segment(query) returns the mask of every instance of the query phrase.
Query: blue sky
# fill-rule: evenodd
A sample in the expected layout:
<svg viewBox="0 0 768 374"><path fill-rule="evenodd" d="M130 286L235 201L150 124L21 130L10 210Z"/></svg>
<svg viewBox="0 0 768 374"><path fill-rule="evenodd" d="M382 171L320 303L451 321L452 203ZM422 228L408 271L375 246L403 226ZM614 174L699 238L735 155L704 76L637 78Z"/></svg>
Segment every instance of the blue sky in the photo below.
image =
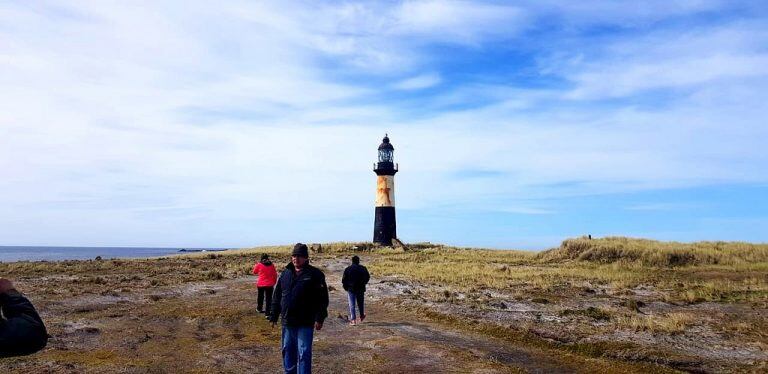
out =
<svg viewBox="0 0 768 374"><path fill-rule="evenodd" d="M768 5L758 1L408 1L354 2L334 1L184 2L0 2L0 245L151 246L249 246L278 243L371 240L375 178L371 169L382 134L389 132L401 170L395 178L399 236L406 242L429 241L465 246L540 249L553 247L566 237L620 235L682 241L725 240L768 242L768 100Z"/></svg>

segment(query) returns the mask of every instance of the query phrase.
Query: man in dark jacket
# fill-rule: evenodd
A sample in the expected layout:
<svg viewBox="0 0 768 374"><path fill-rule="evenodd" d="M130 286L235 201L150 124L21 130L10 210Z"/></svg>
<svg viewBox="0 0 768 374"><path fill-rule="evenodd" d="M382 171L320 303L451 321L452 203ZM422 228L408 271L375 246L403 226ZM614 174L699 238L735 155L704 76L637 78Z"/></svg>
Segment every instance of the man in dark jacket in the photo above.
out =
<svg viewBox="0 0 768 374"><path fill-rule="evenodd" d="M364 320L366 316L364 310L364 296L366 284L369 282L370 276L366 267L359 264L360 260L358 256L352 256L352 264L345 269L342 280L343 288L348 292L349 314L350 325L355 325L358 323L355 312L355 304L358 304L360 315L359 323Z"/></svg>
<svg viewBox="0 0 768 374"><path fill-rule="evenodd" d="M286 373L311 374L311 365L313 329L320 330L327 315L327 309L329 301L327 286L323 272L309 264L308 248L305 244L297 243L292 252L291 261L281 273L275 287L270 314L270 320L274 326L280 316L282 323L282 351L284 368Z"/></svg>
<svg viewBox="0 0 768 374"><path fill-rule="evenodd" d="M29 300L16 290L9 279L0 278L0 309L2 313L0 320L0 357L5 357L32 354L45 347L47 340L47 332L42 320Z"/></svg>

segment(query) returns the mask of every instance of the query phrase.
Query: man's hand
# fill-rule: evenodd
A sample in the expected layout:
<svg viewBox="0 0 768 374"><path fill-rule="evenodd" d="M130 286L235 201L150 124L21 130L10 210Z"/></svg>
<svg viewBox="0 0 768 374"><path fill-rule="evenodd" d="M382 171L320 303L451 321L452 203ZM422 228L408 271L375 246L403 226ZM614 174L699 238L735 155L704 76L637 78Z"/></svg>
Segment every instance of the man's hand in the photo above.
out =
<svg viewBox="0 0 768 374"><path fill-rule="evenodd" d="M0 278L0 293L5 293L15 288L12 282L8 279L4 278Z"/></svg>
<svg viewBox="0 0 768 374"><path fill-rule="evenodd" d="M315 322L314 326L317 331L320 331L322 329L323 325L323 323L321 322Z"/></svg>

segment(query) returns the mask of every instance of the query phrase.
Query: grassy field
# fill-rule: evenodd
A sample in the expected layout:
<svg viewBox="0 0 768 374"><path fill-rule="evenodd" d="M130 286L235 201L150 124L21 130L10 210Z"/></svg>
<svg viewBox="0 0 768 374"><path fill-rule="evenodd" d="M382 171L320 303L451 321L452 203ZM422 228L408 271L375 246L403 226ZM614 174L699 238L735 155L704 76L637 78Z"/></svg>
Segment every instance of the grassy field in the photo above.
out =
<svg viewBox="0 0 768 374"><path fill-rule="evenodd" d="M525 289L527 294L534 290L549 292L559 289L569 288L575 291L598 285L606 285L617 291L628 290L641 286L651 286L663 293L664 300L672 302L745 301L764 303L768 300L768 246L743 243L703 242L687 244L624 238L584 239L566 239L561 247L538 253L521 251L507 251L437 247L419 251L407 252L383 251L372 267L378 273L384 275L400 275L422 281L453 285L460 288Z"/></svg>
<svg viewBox="0 0 768 374"><path fill-rule="evenodd" d="M414 280L428 286L415 292L413 307L429 304L434 311L450 311L446 315L479 316L478 320L508 327L502 333L530 339L541 338L569 350L606 357L663 363L684 370L727 370L740 363L750 363L741 368L765 367L765 353L768 347L768 245L719 242L677 243L616 237L597 239L580 238L565 240L560 247L539 253L439 247L405 253L385 252L369 266L377 274ZM698 361L710 361L701 367L694 365Z"/></svg>
<svg viewBox="0 0 768 374"><path fill-rule="evenodd" d="M768 245L720 242L676 243L626 238L566 239L560 247L542 252L510 251L458 248L423 243L408 245L412 250L377 248L368 243L324 243L322 253L312 253L312 259L335 279L352 254L360 255L374 277L368 294L382 317L414 319L506 342L507 346L538 350L543 360L555 365L574 363L584 371L612 368L616 370L759 371L768 369ZM270 253L277 264L287 263L290 246L272 246L217 253L205 253L149 259L2 263L0 275L13 279L19 288L31 297L47 321L52 338L45 351L29 357L0 360L0 370L25 371L36 369L60 372L107 371L129 367L128 372L180 371L237 371L248 352L261 349L274 351L278 334L253 312L252 288L246 278L259 254ZM497 372L533 370L529 366L503 365L491 359L477 361L473 369ZM362 367L376 371L386 366L387 356L373 349ZM382 335L384 351L405 353L384 330L371 330L371 336ZM403 335L403 344L431 344L423 338ZM428 365L446 365L453 354L443 354L444 359ZM331 358L320 364L342 370ZM342 305L333 313L344 313ZM273 357L270 365L280 365Z"/></svg>

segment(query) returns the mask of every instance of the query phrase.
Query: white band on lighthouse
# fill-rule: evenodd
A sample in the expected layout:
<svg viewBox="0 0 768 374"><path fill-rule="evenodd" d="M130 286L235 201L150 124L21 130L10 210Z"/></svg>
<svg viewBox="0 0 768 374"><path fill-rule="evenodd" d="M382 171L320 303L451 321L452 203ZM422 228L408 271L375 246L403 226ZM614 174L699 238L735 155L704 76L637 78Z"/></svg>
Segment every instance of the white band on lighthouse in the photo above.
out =
<svg viewBox="0 0 768 374"><path fill-rule="evenodd" d="M377 207L395 207L394 190L394 176L390 175L379 175L377 179L377 189L375 205Z"/></svg>

